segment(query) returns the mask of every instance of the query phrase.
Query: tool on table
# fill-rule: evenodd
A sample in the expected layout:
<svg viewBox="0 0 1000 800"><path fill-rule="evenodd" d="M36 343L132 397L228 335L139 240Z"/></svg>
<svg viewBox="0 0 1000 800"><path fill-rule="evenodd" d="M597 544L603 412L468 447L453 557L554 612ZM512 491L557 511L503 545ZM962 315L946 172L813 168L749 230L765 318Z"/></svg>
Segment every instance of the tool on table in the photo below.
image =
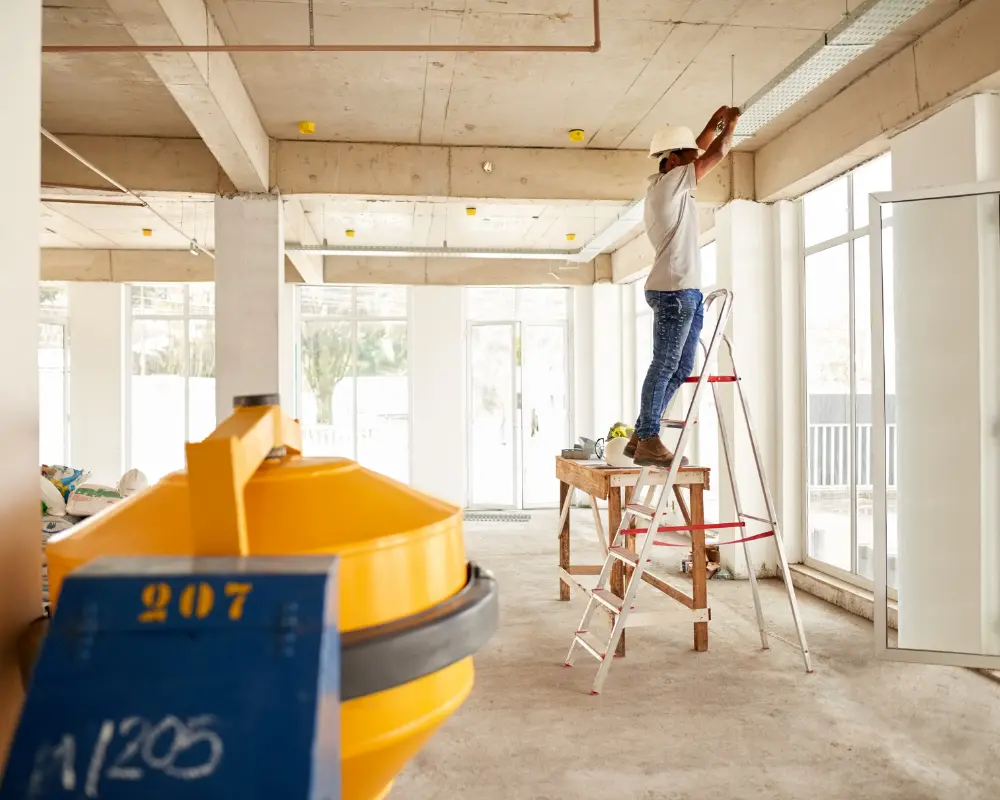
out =
<svg viewBox="0 0 1000 800"><path fill-rule="evenodd" d="M591 692L597 694L601 690L625 627L660 623L663 618L656 614L638 613L633 617L638 587L645 580L655 585L670 583L646 569L654 545L672 545L656 541L655 533L734 529L742 535L737 540L714 542L719 546L742 543L750 580L762 649L769 647L757 582L756 571L749 547L749 541L773 537L806 671L812 672L808 648L771 493L767 481L748 406L735 365L732 344L724 332L731 312L733 297L728 289L719 289L704 299L705 316L717 301L721 302L717 321L707 349L703 343L704 361L700 374L686 379L696 386L684 420L661 419L662 427L681 429L681 435L670 467L642 467L632 497L638 501L627 504L599 575L597 586L588 592L588 602L566 658L566 665L571 666L578 646L601 662ZM736 478L731 444L723 415L719 414L718 420L737 521L699 525L664 526L664 522L685 451L698 416L701 391L706 383L711 385L716 409L720 408L720 384L733 384L739 398L758 474L759 486L766 509L766 518L744 513ZM613 621L608 642L600 641L588 630L597 609L608 613ZM709 371L722 343L726 345L733 375L710 375ZM629 573L622 598L608 588L615 563L620 562ZM691 608L693 622L706 624L711 618L710 609ZM627 536L645 536L640 552L636 553L626 547ZM747 521L765 524L767 531L746 536ZM656 476L666 475L657 498Z"/></svg>
<svg viewBox="0 0 1000 800"><path fill-rule="evenodd" d="M603 454L603 439L594 440L584 437L580 437L580 443L576 444L571 448L563 449L560 454L564 458L580 460L588 460L594 458L601 458Z"/></svg>

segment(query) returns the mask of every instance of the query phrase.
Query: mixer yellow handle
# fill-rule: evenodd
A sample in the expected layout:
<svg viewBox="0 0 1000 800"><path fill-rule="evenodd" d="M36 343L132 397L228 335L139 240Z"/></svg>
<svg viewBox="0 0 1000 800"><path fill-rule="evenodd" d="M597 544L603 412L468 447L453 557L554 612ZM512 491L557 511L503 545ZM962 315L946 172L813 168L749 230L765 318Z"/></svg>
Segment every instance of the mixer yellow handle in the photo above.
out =
<svg viewBox="0 0 1000 800"><path fill-rule="evenodd" d="M274 452L301 453L301 430L298 422L283 413L275 396L253 396L235 399L235 412L217 427L205 440L186 444L186 454L189 488L191 525L194 536L193 556L249 555L244 493L246 485L260 465Z"/></svg>

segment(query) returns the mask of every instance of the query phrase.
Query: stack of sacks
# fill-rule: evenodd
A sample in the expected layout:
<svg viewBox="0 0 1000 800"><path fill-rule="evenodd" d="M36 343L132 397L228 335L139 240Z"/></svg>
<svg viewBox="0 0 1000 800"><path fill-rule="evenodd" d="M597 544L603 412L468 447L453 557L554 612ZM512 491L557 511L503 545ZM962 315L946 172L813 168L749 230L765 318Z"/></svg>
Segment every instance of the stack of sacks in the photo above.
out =
<svg viewBox="0 0 1000 800"><path fill-rule="evenodd" d="M91 474L89 470L81 470L68 467L43 465L41 469L41 499L42 565L43 603L48 609L48 579L45 549L48 539L53 535L67 530L84 518L95 514L148 486L148 480L140 470L132 469L125 473L115 487L85 483Z"/></svg>
<svg viewBox="0 0 1000 800"><path fill-rule="evenodd" d="M68 529L78 522L80 517L68 513L67 502L72 492L90 476L90 470L81 470L59 465L42 465L40 479L41 501L42 567L42 586L44 607L48 609L48 579L45 549L48 539L53 535Z"/></svg>

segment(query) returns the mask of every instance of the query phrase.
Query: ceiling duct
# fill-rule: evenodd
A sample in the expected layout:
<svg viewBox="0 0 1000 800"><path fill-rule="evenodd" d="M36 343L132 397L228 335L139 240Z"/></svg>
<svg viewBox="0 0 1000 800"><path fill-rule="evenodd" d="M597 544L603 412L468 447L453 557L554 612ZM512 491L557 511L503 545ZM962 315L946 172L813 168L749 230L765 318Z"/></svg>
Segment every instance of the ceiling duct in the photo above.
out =
<svg viewBox="0 0 1000 800"><path fill-rule="evenodd" d="M931 0L869 0L847 16L774 79L746 102L734 137L740 141L748 139L854 60L930 4Z"/></svg>

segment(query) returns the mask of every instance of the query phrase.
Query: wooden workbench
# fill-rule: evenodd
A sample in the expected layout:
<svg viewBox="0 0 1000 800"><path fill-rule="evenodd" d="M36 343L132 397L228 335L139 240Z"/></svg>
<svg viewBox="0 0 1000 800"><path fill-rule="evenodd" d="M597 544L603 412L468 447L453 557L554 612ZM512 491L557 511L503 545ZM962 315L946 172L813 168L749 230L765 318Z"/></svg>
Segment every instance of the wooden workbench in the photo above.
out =
<svg viewBox="0 0 1000 800"><path fill-rule="evenodd" d="M572 565L570 554L570 506L573 490L580 490L590 497L599 543L606 557L607 548L621 524L623 506L632 501L632 491L638 480L640 468L615 468L597 460L578 460L556 457L556 476L560 483L559 584L560 600L569 600L571 584L588 590L573 576L586 575L598 576L603 565ZM692 565L691 575L692 591L691 596L647 572L642 575L644 581L688 608L694 610L707 610L707 561L705 553L705 530L692 530L691 535ZM688 466L679 469L673 492L686 523L692 525L704 525L704 491L710 488L709 467ZM623 597L625 584L629 576L621 563L616 560L612 570L610 590L619 597ZM708 647L708 622L693 622L694 650L705 651ZM608 501L606 538L596 503L598 499ZM626 535L626 547L636 552L636 535ZM623 632L615 655L625 656L625 637ZM666 481L666 471L658 474L660 486ZM683 489L689 493L689 502L684 502ZM636 523L637 528L645 526L646 521Z"/></svg>

